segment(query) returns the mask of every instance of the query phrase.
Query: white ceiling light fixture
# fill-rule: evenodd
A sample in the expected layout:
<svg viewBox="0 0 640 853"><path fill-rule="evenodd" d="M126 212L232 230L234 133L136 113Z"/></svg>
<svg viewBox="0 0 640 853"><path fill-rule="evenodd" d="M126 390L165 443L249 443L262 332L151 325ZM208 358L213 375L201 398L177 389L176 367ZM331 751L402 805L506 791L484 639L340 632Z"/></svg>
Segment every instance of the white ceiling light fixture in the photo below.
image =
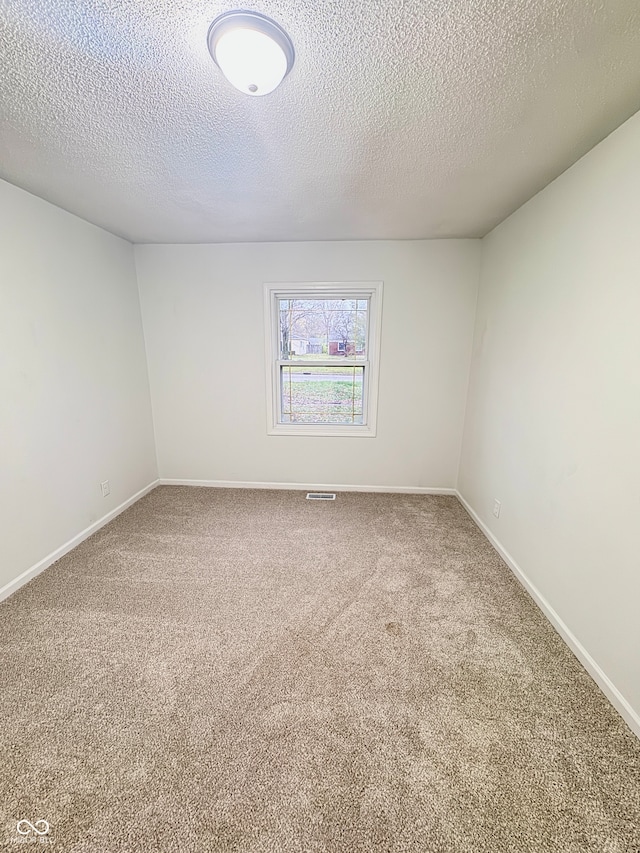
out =
<svg viewBox="0 0 640 853"><path fill-rule="evenodd" d="M251 11L231 11L221 15L213 21L208 33L208 47L214 61L231 84L240 91L253 96L263 96L275 90L292 68L295 55L293 45L288 35L280 25L266 16Z"/></svg>

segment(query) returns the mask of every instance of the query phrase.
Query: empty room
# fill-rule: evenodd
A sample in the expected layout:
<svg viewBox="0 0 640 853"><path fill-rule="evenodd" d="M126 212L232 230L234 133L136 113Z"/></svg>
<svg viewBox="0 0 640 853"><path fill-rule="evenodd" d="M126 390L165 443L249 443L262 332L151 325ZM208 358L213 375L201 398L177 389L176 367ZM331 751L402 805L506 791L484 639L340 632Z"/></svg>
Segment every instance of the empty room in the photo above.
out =
<svg viewBox="0 0 640 853"><path fill-rule="evenodd" d="M3 0L0 11L0 850L47 849L75 853L640 853L640 6L636 0L312 0L261 0L247 7L206 0Z"/></svg>

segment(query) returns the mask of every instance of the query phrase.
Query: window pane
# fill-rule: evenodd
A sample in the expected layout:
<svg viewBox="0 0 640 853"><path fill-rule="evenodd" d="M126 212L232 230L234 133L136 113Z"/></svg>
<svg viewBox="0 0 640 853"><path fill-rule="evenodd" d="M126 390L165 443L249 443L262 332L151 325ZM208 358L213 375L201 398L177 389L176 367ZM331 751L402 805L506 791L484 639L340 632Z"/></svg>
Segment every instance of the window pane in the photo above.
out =
<svg viewBox="0 0 640 853"><path fill-rule="evenodd" d="M281 367L280 379L281 389L282 423L315 424L363 424L363 390L364 366L339 367L339 366L299 367L286 365Z"/></svg>
<svg viewBox="0 0 640 853"><path fill-rule="evenodd" d="M280 299L278 307L279 313L279 359L284 360L336 360L353 359L365 361L367 357L366 346L369 299L324 299L320 300Z"/></svg>

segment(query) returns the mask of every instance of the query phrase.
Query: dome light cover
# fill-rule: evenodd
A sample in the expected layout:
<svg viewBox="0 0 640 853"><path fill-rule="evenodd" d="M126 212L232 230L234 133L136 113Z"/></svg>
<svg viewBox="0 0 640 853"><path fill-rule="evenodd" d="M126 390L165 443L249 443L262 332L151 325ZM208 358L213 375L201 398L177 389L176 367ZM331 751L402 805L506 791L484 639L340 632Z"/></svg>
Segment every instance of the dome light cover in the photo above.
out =
<svg viewBox="0 0 640 853"><path fill-rule="evenodd" d="M274 21L256 12L232 11L221 15L213 21L208 33L208 45L211 56L229 82L238 90L252 96L266 95L276 89L293 66L295 54L291 40L285 31Z"/></svg>

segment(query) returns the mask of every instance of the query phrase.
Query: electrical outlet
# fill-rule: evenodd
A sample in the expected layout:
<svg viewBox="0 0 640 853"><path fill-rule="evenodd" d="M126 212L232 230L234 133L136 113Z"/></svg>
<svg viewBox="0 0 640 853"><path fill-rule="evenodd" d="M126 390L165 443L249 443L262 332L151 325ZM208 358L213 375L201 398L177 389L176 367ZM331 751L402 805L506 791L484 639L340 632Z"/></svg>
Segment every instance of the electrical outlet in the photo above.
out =
<svg viewBox="0 0 640 853"><path fill-rule="evenodd" d="M109 480L105 480L100 484L102 496L106 497L111 494L110 493L110 485Z"/></svg>
<svg viewBox="0 0 640 853"><path fill-rule="evenodd" d="M501 506L501 502L495 498L493 508L493 515L497 518L501 517L500 516Z"/></svg>

